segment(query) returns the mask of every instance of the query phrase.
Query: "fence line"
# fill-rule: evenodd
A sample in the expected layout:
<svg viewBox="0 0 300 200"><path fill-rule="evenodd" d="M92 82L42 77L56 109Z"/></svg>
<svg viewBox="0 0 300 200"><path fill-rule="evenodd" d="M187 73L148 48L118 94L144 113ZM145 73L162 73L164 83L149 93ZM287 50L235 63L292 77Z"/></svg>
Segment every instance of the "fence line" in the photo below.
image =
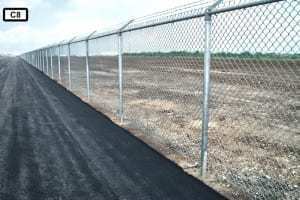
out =
<svg viewBox="0 0 300 200"><path fill-rule="evenodd" d="M230 197L244 199L297 198L298 194L295 176L300 172L297 166L299 155L297 144L299 137L296 133L298 129L297 106L298 101L295 96L299 87L299 66L300 62L299 35L299 2L295 0L263 0L257 1L245 0L227 1L218 0L207 4L194 4L201 6L194 9L192 5L177 9L181 13L163 12L143 18L129 21L117 29L101 33L93 32L86 37L72 39L25 53L21 56L29 63L52 78L57 77L57 81L82 98L93 104L113 119L117 116L120 124L140 136L140 132L151 133L149 137L156 137L154 147L164 138L161 148L168 148L179 152L189 161L200 160L192 165L183 164L186 169L197 167L201 177L205 180L211 176L210 170L214 172L217 187L225 193L232 186ZM279 176L283 169L272 169L272 177L268 176L269 164L265 167L259 157L252 155L255 162L241 156L234 161L226 162L224 152L238 156L246 152L259 152L270 156L269 146L277 146L276 151L283 156L277 159L282 159L289 155L289 164L280 164L295 172L286 172L286 179ZM288 134L296 143L283 144L273 137ZM180 155L169 155L168 151L162 152L182 166ZM250 170L248 166L258 166L264 171L259 175ZM244 162L247 164L236 167L230 163ZM287 97L288 103L283 103L279 95ZM241 144L248 144L247 150L242 148ZM276 40L272 40L268 33L272 33ZM243 125L244 121L256 125ZM265 126L273 136L267 133L264 129ZM66 72L68 76L68 86L66 86ZM277 75L282 81L274 80ZM281 187L272 189L276 184ZM283 179L280 185L277 179ZM263 40L267 38L271 44ZM53 65L57 65L56 73ZM269 77L275 73L274 79ZM280 161L271 160L276 164ZM280 35L275 30L281 30ZM278 24L273 24L276 19ZM198 137L194 130L198 131ZM233 139L227 141L227 137ZM97 88L101 89L99 94Z"/></svg>

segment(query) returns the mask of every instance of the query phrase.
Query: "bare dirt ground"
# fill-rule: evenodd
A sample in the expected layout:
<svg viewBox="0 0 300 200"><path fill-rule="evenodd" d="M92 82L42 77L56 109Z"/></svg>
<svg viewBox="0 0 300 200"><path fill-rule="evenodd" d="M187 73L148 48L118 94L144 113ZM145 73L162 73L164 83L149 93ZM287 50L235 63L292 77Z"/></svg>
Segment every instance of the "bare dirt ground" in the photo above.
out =
<svg viewBox="0 0 300 200"><path fill-rule="evenodd" d="M11 57L0 60L0 200L126 200L154 200L158 199L173 200L193 199L198 200L221 200L226 199L207 185L184 172L182 169L137 138L132 136L128 131L114 123L107 117L79 99L20 58Z"/></svg>
<svg viewBox="0 0 300 200"><path fill-rule="evenodd" d="M208 166L208 176L204 180L212 186L230 198L239 199L298 199L300 195L299 191L300 183L300 140L298 120L299 114L299 75L300 60L294 60L238 59L218 58L213 60L211 72L211 82ZM198 177L201 137L202 71L202 60L194 58L180 57L156 57L126 56L124 60L124 122L122 126L128 129L182 167L188 172ZM91 95L90 104L107 115L119 124L118 111L118 92L117 57L113 56L90 57ZM86 101L85 61L83 57L72 57L72 91Z"/></svg>

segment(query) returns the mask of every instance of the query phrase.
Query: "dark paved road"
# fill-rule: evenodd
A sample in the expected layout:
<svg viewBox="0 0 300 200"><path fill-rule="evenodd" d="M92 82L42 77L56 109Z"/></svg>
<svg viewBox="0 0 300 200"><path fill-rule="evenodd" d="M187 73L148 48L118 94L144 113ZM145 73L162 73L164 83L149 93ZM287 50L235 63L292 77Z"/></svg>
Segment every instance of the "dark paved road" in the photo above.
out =
<svg viewBox="0 0 300 200"><path fill-rule="evenodd" d="M35 69L18 58L0 59L0 200L36 200L40 199L51 200L85 200L102 199L106 200L117 199L138 200L159 199L181 200L185 199L189 200L200 199L206 200L213 199L222 199L222 197L207 186L186 174L182 170L126 131L113 123L106 117L89 106Z"/></svg>

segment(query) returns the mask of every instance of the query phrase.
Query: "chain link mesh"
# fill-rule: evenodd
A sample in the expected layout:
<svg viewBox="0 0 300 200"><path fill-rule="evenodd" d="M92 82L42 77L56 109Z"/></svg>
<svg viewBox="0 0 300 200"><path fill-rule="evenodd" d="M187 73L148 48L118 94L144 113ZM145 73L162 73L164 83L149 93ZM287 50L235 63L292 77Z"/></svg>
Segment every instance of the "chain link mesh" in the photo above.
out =
<svg viewBox="0 0 300 200"><path fill-rule="evenodd" d="M124 102L125 100L124 126L128 127L131 131L139 133L142 130L149 142L161 149L163 153L173 160L179 162L182 167L196 166L199 156L200 145L199 140L200 129L202 73L203 63L199 52L203 52L204 40L203 34L204 28L204 23L202 18L197 18L192 20L148 28L123 34L124 40Z"/></svg>
<svg viewBox="0 0 300 200"><path fill-rule="evenodd" d="M93 106L109 116L111 118L116 119L118 110L118 98L119 94L118 85L118 56L117 58L118 50L117 35L113 35L111 36L95 39L89 41L89 51L90 55L89 60L90 70L91 96L90 101Z"/></svg>
<svg viewBox="0 0 300 200"><path fill-rule="evenodd" d="M300 1L296 0L277 1L235 0L220 1L212 11L220 11L212 15L211 50L208 147L208 176L201 179L226 196L233 199L299 199L300 150L299 119L300 32ZM217 1L206 0L136 19L120 32L114 30L101 33L89 41L90 104L130 131L193 175L198 177L201 144L203 91L205 29L204 14L208 7ZM85 40L70 44L71 56L71 91L85 100L87 94L86 51ZM68 44L60 45L61 84L68 88ZM118 55L120 48L118 37L122 37L123 91L124 107L123 124L119 120L121 114L120 105ZM53 58L54 79L58 80L58 48L56 48ZM258 2L262 4L248 6Z"/></svg>
<svg viewBox="0 0 300 200"><path fill-rule="evenodd" d="M58 48L56 47L52 47L52 59L53 75L53 79L57 81L59 81L59 74L58 69L59 71L58 64Z"/></svg>
<svg viewBox="0 0 300 200"><path fill-rule="evenodd" d="M70 43L70 59L71 63L70 67L71 75L71 91L75 94L83 99L86 99L87 95L86 68L86 57L85 59L86 51L86 47L85 41L80 42Z"/></svg>
<svg viewBox="0 0 300 200"><path fill-rule="evenodd" d="M68 64L68 45L61 45L59 46L60 60L60 67L61 83L64 87L69 88L69 81Z"/></svg>
<svg viewBox="0 0 300 200"><path fill-rule="evenodd" d="M213 17L212 24L212 55L210 113L209 134L209 171L226 186L234 188L237 194L234 198L269 199L296 199L300 197L298 186L299 182L299 148L300 140L297 113L297 103L299 99L296 94L299 89L299 57L293 58L300 51L299 42L299 20L299 12L300 8L299 1L287 1L219 14Z"/></svg>

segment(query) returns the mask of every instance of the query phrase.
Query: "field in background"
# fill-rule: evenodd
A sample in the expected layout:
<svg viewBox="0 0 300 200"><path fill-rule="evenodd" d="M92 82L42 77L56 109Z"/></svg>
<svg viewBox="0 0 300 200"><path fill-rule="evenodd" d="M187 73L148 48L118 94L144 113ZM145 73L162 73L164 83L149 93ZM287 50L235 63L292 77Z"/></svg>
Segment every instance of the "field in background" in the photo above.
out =
<svg viewBox="0 0 300 200"><path fill-rule="evenodd" d="M295 198L299 196L300 153L299 148L300 141L297 110L300 98L296 95L299 90L299 59L282 59L266 58L256 59L244 57L238 58L216 55L212 61L211 76L211 83L209 137L209 176L206 181L215 188L227 196L242 199L258 199L265 198L270 199ZM198 177L198 168L201 131L201 120L203 60L192 56L169 56L124 55L124 121L121 125L129 130L192 174ZM90 102L95 108L104 113L119 124L118 111L118 72L116 56L90 56L91 95ZM86 83L85 57L71 57L71 91L87 102ZM62 83L65 87L69 87L66 57L62 57Z"/></svg>

